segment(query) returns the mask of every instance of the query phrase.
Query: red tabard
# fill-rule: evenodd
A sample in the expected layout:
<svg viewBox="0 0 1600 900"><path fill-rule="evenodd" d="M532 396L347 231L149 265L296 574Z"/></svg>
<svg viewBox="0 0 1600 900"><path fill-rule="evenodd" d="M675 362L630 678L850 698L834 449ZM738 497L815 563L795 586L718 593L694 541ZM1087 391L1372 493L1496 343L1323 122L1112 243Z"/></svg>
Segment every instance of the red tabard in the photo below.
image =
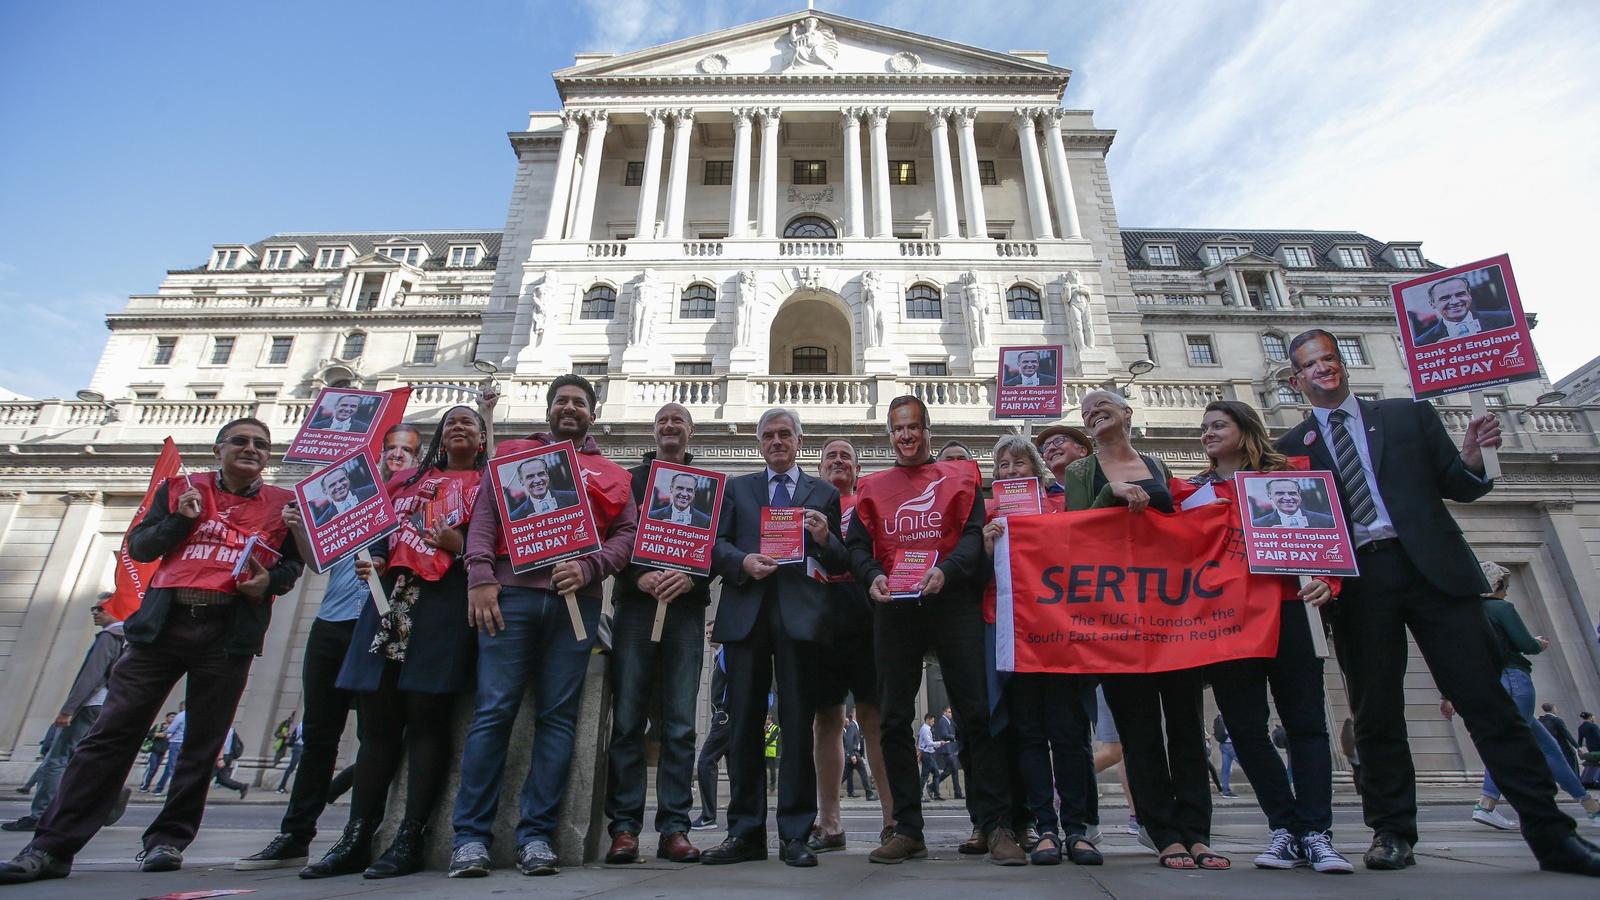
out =
<svg viewBox="0 0 1600 900"><path fill-rule="evenodd" d="M604 541L610 522L628 505L633 503L631 473L597 452L587 453L580 444L575 454L600 540ZM549 445L553 442L533 438L501 441L496 443L496 455L500 456ZM505 527L498 529L496 554L508 557L510 553ZM492 508L487 514L494 514Z"/></svg>
<svg viewBox="0 0 1600 900"><path fill-rule="evenodd" d="M875 557L886 573L892 569L896 549L937 550L942 561L958 546L982 478L975 462L967 461L950 461L915 466L896 465L861 479L854 504L855 525L867 528L872 538Z"/></svg>
<svg viewBox="0 0 1600 900"><path fill-rule="evenodd" d="M391 477L387 490L401 527L389 535L387 565L408 569L424 580L432 582L443 578L454 561L456 555L426 544L418 527L427 504L436 498L442 498L452 482L458 483L463 514L456 526L463 530L470 519L478 497L482 475L482 470L435 470L413 484L405 485L416 469L406 469Z"/></svg>
<svg viewBox="0 0 1600 900"><path fill-rule="evenodd" d="M253 497L244 497L221 490L214 484L219 474L213 471L193 475L191 479L173 477L166 480L169 514L177 514L179 497L186 491L190 480L203 497L201 518L186 540L165 555L150 586L161 588L184 587L230 593L237 592L237 583L232 572L247 538L259 534L267 546L276 551L289 531L281 516L282 509L295 498L291 491L263 484Z"/></svg>

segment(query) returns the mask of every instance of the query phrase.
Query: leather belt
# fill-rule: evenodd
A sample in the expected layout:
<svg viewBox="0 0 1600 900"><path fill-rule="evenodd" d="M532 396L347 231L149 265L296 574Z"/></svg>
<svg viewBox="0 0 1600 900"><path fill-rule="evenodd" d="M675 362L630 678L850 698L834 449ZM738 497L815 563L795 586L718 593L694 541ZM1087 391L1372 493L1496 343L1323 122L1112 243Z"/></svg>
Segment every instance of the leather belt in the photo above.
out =
<svg viewBox="0 0 1600 900"><path fill-rule="evenodd" d="M1395 549L1400 549L1401 543L1398 538L1389 538L1385 539L1374 540L1362 545L1355 550L1359 554L1364 554Z"/></svg>
<svg viewBox="0 0 1600 900"><path fill-rule="evenodd" d="M188 609L191 615L197 615L208 610L231 606L235 601L235 595L230 593L189 588L175 588L173 592L173 600L175 604Z"/></svg>

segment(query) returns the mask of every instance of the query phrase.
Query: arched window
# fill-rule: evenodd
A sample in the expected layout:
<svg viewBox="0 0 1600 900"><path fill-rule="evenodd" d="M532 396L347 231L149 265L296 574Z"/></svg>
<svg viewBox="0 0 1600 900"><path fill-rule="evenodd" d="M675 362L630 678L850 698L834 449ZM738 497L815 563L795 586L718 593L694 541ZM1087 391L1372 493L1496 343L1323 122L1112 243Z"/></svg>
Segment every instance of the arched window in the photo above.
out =
<svg viewBox="0 0 1600 900"><path fill-rule="evenodd" d="M616 292L607 285L594 285L585 295L582 301L579 319L608 320L614 318L616 299Z"/></svg>
<svg viewBox="0 0 1600 900"><path fill-rule="evenodd" d="M1013 320L1042 320L1042 305L1039 293L1028 285L1016 285L1009 289L1006 294L1007 318Z"/></svg>
<svg viewBox="0 0 1600 900"><path fill-rule="evenodd" d="M717 294L715 288L702 283L695 283L685 289L680 298L680 319L714 319Z"/></svg>
<svg viewBox="0 0 1600 900"><path fill-rule="evenodd" d="M1303 397L1293 386L1288 383L1281 383L1276 392L1276 400L1279 405L1299 405L1305 402Z"/></svg>
<svg viewBox="0 0 1600 900"><path fill-rule="evenodd" d="M782 237L786 238L815 239L832 239L837 238L837 231L832 222L820 216L810 215L802 215L791 220L786 227Z"/></svg>
<svg viewBox="0 0 1600 900"><path fill-rule="evenodd" d="M942 319L942 305L940 291L931 285L919 283L911 286L905 294L907 319Z"/></svg>
<svg viewBox="0 0 1600 900"><path fill-rule="evenodd" d="M828 374L828 356L825 348L816 346L801 346L793 349L792 354L792 374L799 375L823 375Z"/></svg>
<svg viewBox="0 0 1600 900"><path fill-rule="evenodd" d="M1274 362L1283 362L1288 360L1287 345L1283 335L1273 332L1266 332L1260 335L1261 346L1266 360Z"/></svg>
<svg viewBox="0 0 1600 900"><path fill-rule="evenodd" d="M348 360L360 359L364 352L366 333L361 331L351 331L344 336L341 358Z"/></svg>

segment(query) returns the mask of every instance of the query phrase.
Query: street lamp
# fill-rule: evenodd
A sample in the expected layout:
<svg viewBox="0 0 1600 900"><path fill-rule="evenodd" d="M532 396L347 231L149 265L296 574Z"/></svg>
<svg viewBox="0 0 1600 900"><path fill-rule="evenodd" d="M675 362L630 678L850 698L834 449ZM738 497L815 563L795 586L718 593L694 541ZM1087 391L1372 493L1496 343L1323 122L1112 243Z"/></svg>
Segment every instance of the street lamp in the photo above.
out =
<svg viewBox="0 0 1600 900"><path fill-rule="evenodd" d="M76 396L79 401L89 404L100 406L104 412L91 440L84 448L85 453L92 455L97 452L92 444L97 441L106 425L116 421L118 417L115 406L109 402L101 392L85 388L77 391Z"/></svg>
<svg viewBox="0 0 1600 900"><path fill-rule="evenodd" d="M1138 378L1156 368L1156 362L1147 358L1141 358L1129 365L1128 370L1131 376L1127 382L1121 387L1120 392L1124 397L1128 397L1128 391Z"/></svg>
<svg viewBox="0 0 1600 900"><path fill-rule="evenodd" d="M1517 419L1519 423L1526 422L1529 412L1534 409L1543 406L1556 404L1566 399L1567 394L1559 390L1553 390L1539 395L1533 404L1525 408L1517 413Z"/></svg>

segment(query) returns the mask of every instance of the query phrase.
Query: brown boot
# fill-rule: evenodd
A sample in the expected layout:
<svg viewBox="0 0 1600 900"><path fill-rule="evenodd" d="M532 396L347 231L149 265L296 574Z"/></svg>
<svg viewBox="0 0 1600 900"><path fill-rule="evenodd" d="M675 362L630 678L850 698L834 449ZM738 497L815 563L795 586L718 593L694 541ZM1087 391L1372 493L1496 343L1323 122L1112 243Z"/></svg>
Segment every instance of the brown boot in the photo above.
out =
<svg viewBox="0 0 1600 900"><path fill-rule="evenodd" d="M623 831L616 834L604 859L605 863L609 865L626 864L638 862L639 848L637 836L629 832Z"/></svg>
<svg viewBox="0 0 1600 900"><path fill-rule="evenodd" d="M964 855L982 855L989 852L989 845L988 838L979 827L975 826L970 837L959 845L958 852Z"/></svg>
<svg viewBox="0 0 1600 900"><path fill-rule="evenodd" d="M910 859L926 858L927 854L926 846L922 839L896 832L889 840L869 853L869 863L898 864Z"/></svg>
<svg viewBox="0 0 1600 900"><path fill-rule="evenodd" d="M700 852L688 839L685 832L674 832L661 836L656 854L657 858L677 863L695 863L700 861Z"/></svg>
<svg viewBox="0 0 1600 900"><path fill-rule="evenodd" d="M988 834L989 863L1002 866L1021 866L1027 864L1027 857L1025 852L1008 829L1003 827L997 827Z"/></svg>

